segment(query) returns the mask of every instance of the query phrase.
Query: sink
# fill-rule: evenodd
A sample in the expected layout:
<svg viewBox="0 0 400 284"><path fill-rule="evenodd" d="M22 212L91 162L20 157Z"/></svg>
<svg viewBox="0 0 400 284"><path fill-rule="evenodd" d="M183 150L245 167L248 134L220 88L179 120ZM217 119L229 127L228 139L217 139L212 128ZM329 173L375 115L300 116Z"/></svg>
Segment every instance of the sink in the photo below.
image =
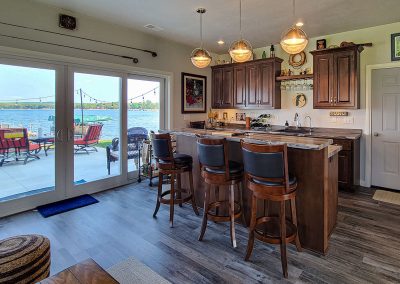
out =
<svg viewBox="0 0 400 284"><path fill-rule="evenodd" d="M270 133L274 134L281 134L303 136L307 136L311 135L310 130L309 128L292 128L290 127L288 128L276 130L271 131Z"/></svg>

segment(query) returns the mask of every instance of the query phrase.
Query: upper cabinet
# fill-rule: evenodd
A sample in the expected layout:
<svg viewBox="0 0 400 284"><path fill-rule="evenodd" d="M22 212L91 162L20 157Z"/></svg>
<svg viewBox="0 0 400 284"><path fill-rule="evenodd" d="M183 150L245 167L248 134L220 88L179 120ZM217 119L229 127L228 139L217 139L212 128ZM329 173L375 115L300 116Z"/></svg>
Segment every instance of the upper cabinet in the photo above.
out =
<svg viewBox="0 0 400 284"><path fill-rule="evenodd" d="M281 107L280 92L280 83L274 79L280 74L282 59L278 58L267 58L248 62L214 66L212 68L212 108L239 108L253 109L262 108L273 108L278 109Z"/></svg>
<svg viewBox="0 0 400 284"><path fill-rule="evenodd" d="M326 109L330 108L339 109L358 109L360 106L360 57L363 47L357 45L345 47L312 51L313 58L314 80L313 98L314 108L319 109Z"/></svg>

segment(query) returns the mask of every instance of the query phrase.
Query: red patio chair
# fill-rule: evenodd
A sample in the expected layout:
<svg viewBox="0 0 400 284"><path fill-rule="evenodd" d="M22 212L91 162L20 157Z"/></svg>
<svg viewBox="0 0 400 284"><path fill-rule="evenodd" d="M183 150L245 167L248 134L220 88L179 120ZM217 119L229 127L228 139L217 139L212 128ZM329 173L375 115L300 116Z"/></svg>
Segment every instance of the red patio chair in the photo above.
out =
<svg viewBox="0 0 400 284"><path fill-rule="evenodd" d="M103 125L101 124L92 124L94 125L89 125L89 126L85 135L83 138L74 139L75 153L77 153L80 151L84 151L88 154L89 154L89 150L98 152L97 151L97 149L94 145L98 144L101 133L101 132Z"/></svg>

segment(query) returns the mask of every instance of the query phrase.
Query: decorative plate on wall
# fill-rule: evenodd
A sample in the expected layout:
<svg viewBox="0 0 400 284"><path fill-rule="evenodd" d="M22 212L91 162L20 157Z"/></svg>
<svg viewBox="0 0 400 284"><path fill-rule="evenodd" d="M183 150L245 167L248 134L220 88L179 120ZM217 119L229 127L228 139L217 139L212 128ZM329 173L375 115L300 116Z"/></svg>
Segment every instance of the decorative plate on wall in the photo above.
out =
<svg viewBox="0 0 400 284"><path fill-rule="evenodd" d="M305 94L303 93L298 93L294 96L293 97L293 103L296 107L301 108L305 106L307 102L307 98Z"/></svg>

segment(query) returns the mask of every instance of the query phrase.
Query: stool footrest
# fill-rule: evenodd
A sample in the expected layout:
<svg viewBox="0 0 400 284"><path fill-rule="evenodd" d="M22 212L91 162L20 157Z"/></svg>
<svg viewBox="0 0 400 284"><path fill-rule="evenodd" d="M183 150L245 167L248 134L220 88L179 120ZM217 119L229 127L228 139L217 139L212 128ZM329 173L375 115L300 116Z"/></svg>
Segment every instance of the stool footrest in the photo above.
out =
<svg viewBox="0 0 400 284"><path fill-rule="evenodd" d="M264 217L257 218L256 225L254 232L256 238L264 242L275 244L281 244L280 229L280 221L279 217L274 217L266 216ZM290 220L286 220L286 235L285 242L290 243L294 241L296 237L297 233L297 228Z"/></svg>
<svg viewBox="0 0 400 284"><path fill-rule="evenodd" d="M210 209L221 207L223 205L229 206L229 202L228 200L224 200L222 201L218 201L210 203L208 206L207 214L207 218L212 221L219 222L229 222L230 220L230 215L217 215L210 212ZM236 209L234 213L234 217L235 219L239 218L242 214L242 209L240 203L235 201L235 205Z"/></svg>
<svg viewBox="0 0 400 284"><path fill-rule="evenodd" d="M163 192L160 197L160 203L165 204L170 204L170 198L162 198L165 196L171 194L171 190L166 190L168 191ZM189 194L187 197L183 198L174 198L174 205L187 202L191 200L192 198L192 194ZM185 190L175 190L175 195L176 197L176 193L183 193L187 194L187 191Z"/></svg>

